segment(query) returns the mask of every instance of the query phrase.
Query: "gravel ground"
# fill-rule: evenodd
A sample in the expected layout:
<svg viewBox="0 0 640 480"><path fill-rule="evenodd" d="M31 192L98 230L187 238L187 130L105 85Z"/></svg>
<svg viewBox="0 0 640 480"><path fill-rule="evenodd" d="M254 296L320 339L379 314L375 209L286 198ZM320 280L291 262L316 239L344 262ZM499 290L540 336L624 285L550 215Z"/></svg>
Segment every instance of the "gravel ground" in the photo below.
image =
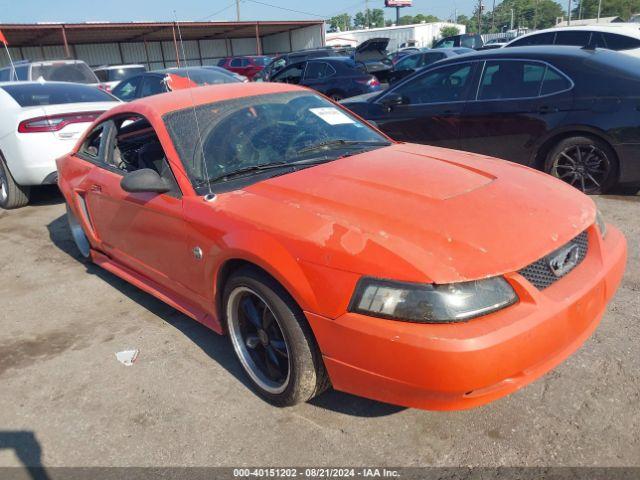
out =
<svg viewBox="0 0 640 480"><path fill-rule="evenodd" d="M354 465L425 466L545 466L640 466L640 281L638 241L640 237L640 197L605 196L594 198L609 221L622 228L629 242L629 257L626 275L598 330L576 354L542 379L508 397L469 411L443 413L400 408L331 391L307 405L277 410L250 392L226 338L220 337L157 300L96 267L80 263L68 233L61 198L53 191L41 193L33 206L0 214L0 466L39 464L52 466L279 466ZM117 362L113 353L130 348L141 349L138 361L129 369Z"/></svg>

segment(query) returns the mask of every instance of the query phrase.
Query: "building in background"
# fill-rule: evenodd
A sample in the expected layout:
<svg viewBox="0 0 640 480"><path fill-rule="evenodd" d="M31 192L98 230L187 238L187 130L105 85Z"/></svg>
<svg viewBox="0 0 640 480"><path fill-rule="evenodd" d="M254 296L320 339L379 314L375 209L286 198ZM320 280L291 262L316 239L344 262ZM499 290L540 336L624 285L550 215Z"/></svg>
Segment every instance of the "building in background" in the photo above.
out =
<svg viewBox="0 0 640 480"><path fill-rule="evenodd" d="M581 26L602 25L612 23L621 23L625 21L620 17L614 16L612 17L604 17L588 19L572 19L570 23L566 20L557 19L559 20L556 24L557 27L568 26Z"/></svg>
<svg viewBox="0 0 640 480"><path fill-rule="evenodd" d="M179 33L175 22L153 23L88 23L72 24L50 23L26 24L0 24L0 30L7 39L13 60L52 60L70 58L83 60L91 66L126 64L143 64L150 70L176 66L214 65L221 57L248 55L267 55L323 46L325 41L325 26L323 21L308 21L222 22L179 22ZM6 53L0 51L0 67L9 63ZM179 41L181 33L183 46Z"/></svg>
<svg viewBox="0 0 640 480"><path fill-rule="evenodd" d="M449 27L453 26L458 28L460 34L466 33L466 29L464 25L446 22L436 22L432 23L425 23L410 25L396 26L339 32L326 33L326 44L329 46L349 46L354 47L367 39L381 37L389 38L390 40L387 50L391 52L401 48L409 46L424 47L431 47L434 41L442 37L440 32L443 27Z"/></svg>

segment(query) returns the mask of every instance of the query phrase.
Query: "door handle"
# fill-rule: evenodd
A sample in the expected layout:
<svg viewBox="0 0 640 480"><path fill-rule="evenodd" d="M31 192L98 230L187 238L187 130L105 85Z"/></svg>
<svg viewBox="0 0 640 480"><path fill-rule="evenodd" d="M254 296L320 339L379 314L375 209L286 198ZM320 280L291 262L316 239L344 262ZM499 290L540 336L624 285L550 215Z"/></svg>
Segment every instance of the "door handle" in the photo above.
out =
<svg viewBox="0 0 640 480"><path fill-rule="evenodd" d="M548 105L543 105L538 108L538 113L543 114L551 113L555 113L559 112L559 109L554 107L546 106Z"/></svg>
<svg viewBox="0 0 640 480"><path fill-rule="evenodd" d="M100 192L102 191L102 187L100 185L94 184L90 186L90 191L95 192Z"/></svg>

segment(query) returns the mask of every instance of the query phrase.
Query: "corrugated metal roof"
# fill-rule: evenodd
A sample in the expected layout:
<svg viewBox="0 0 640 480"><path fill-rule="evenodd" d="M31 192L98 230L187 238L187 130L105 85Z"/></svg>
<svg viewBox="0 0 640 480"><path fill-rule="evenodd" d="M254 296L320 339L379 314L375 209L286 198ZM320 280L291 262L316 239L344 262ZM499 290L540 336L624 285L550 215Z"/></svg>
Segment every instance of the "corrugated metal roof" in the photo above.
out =
<svg viewBox="0 0 640 480"><path fill-rule="evenodd" d="M0 29L11 46L21 47L62 44L64 34L69 44L87 44L147 41L173 41L175 22L92 23L76 23L0 24ZM222 22L180 22L180 28L183 40L230 38L255 38L257 34L261 37L291 31L310 26L324 24L322 20L306 21Z"/></svg>

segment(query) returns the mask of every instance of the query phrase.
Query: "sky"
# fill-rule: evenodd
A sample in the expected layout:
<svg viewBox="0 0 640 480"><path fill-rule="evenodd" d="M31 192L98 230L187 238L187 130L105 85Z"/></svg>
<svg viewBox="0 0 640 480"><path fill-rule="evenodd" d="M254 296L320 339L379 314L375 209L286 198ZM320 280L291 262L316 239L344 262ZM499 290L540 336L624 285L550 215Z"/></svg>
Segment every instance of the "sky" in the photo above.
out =
<svg viewBox="0 0 640 480"><path fill-rule="evenodd" d="M64 22L68 23L92 21L160 21L173 20L174 10L179 21L200 20L223 21L236 20L235 0L43 0L42 0L0 0L0 23ZM298 20L327 18L345 11L353 16L357 12L365 9L365 0L333 0L311 1L289 0L240 0L241 20ZM401 14L432 14L444 19L453 18L454 10L459 14L470 14L477 0L413 0L414 7L402 9ZM384 0L368 0L369 8L384 8ZM395 9L385 9L386 18L395 19Z"/></svg>

